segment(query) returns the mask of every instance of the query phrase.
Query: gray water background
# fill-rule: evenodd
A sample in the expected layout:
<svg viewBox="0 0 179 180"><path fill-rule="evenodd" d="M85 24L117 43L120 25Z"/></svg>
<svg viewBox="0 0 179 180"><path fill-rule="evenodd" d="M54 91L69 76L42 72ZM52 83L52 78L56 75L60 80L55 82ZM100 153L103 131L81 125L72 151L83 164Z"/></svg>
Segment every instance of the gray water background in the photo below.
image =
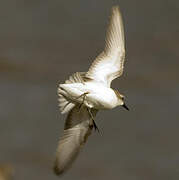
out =
<svg viewBox="0 0 179 180"><path fill-rule="evenodd" d="M119 107L109 111L100 112L97 116L96 120L102 134L93 133L73 167L60 179L96 180L102 179L107 180L111 179L130 180L179 180L179 112L178 108L179 96L179 1L175 0L123 0L117 1L97 0L78 0L72 1L54 0L48 1L36 0L27 1L17 0L0 0L0 7L0 163L10 163L15 169L14 180L54 180L59 179L52 172L54 156L59 136L62 134L65 117L59 113L57 103L57 87L59 82L63 82L69 75L77 71L86 71L94 59L103 50L106 25L111 7L115 4L120 5L124 20L126 41L126 57L125 70L123 76L113 82L112 87L117 89L126 96L126 102L130 108L129 112Z"/></svg>

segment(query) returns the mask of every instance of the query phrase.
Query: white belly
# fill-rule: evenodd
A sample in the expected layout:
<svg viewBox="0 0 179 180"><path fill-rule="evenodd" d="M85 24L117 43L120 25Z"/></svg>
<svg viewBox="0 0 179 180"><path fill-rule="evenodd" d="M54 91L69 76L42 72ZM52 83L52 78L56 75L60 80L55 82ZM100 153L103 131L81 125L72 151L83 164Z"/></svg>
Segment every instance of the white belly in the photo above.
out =
<svg viewBox="0 0 179 180"><path fill-rule="evenodd" d="M89 93L86 96L84 103L87 107L98 109L111 109L117 106L117 98L113 90L102 85L97 83L93 83L89 82L84 84L80 83L68 84L63 84L59 86L65 90L67 94L65 95L67 96L74 101L74 100L80 103L84 100L83 99L82 97L78 99L79 96L87 92Z"/></svg>

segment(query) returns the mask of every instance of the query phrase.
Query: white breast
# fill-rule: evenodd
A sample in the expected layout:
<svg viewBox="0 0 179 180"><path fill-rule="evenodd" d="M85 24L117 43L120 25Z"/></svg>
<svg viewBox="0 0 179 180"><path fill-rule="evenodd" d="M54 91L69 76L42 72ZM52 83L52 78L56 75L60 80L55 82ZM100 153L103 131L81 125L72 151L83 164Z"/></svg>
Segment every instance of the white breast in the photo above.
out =
<svg viewBox="0 0 179 180"><path fill-rule="evenodd" d="M117 106L117 99L116 95L112 89L104 86L98 83L93 83L87 82L89 83L85 83L86 89L89 93L87 96L86 101L87 99L87 105L92 104L90 105L97 109L111 109Z"/></svg>

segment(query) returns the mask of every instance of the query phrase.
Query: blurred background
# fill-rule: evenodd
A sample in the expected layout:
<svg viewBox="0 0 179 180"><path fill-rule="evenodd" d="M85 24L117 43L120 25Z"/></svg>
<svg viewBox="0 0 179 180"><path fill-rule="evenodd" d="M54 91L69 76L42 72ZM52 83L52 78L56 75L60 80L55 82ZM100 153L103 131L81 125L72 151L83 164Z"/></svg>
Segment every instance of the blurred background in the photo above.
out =
<svg viewBox="0 0 179 180"><path fill-rule="evenodd" d="M58 180L52 170L53 162L58 140L63 131L65 116L60 115L57 104L57 87L59 82L63 83L68 76L77 71L87 71L94 58L103 50L106 27L112 5L119 5L123 16L126 40L126 56L125 71L122 77L114 81L112 86L126 96L126 104L131 108L129 112L119 107L109 111L100 112L97 116L96 121L102 134L93 133L73 167L61 179L96 180L102 179L139 180L179 180L179 113L178 109L179 97L179 43L179 0L153 0L148 1L138 0L121 0L117 1L97 0L77 0L73 1L57 0L33 0L29 1L17 0L0 0L0 6L0 165L6 164L6 166L13 168L14 180L30 180L35 179L42 180Z"/></svg>

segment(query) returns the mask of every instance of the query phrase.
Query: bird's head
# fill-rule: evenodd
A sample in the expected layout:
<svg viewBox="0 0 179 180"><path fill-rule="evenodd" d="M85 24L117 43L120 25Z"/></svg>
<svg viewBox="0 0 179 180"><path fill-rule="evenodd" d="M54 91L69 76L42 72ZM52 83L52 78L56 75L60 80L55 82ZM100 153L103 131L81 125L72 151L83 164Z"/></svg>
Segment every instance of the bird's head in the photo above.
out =
<svg viewBox="0 0 179 180"><path fill-rule="evenodd" d="M125 101L125 96L120 93L118 92L120 91L114 90L115 93L118 99L118 106L122 106L123 107L127 110L129 111L129 108L126 106Z"/></svg>

